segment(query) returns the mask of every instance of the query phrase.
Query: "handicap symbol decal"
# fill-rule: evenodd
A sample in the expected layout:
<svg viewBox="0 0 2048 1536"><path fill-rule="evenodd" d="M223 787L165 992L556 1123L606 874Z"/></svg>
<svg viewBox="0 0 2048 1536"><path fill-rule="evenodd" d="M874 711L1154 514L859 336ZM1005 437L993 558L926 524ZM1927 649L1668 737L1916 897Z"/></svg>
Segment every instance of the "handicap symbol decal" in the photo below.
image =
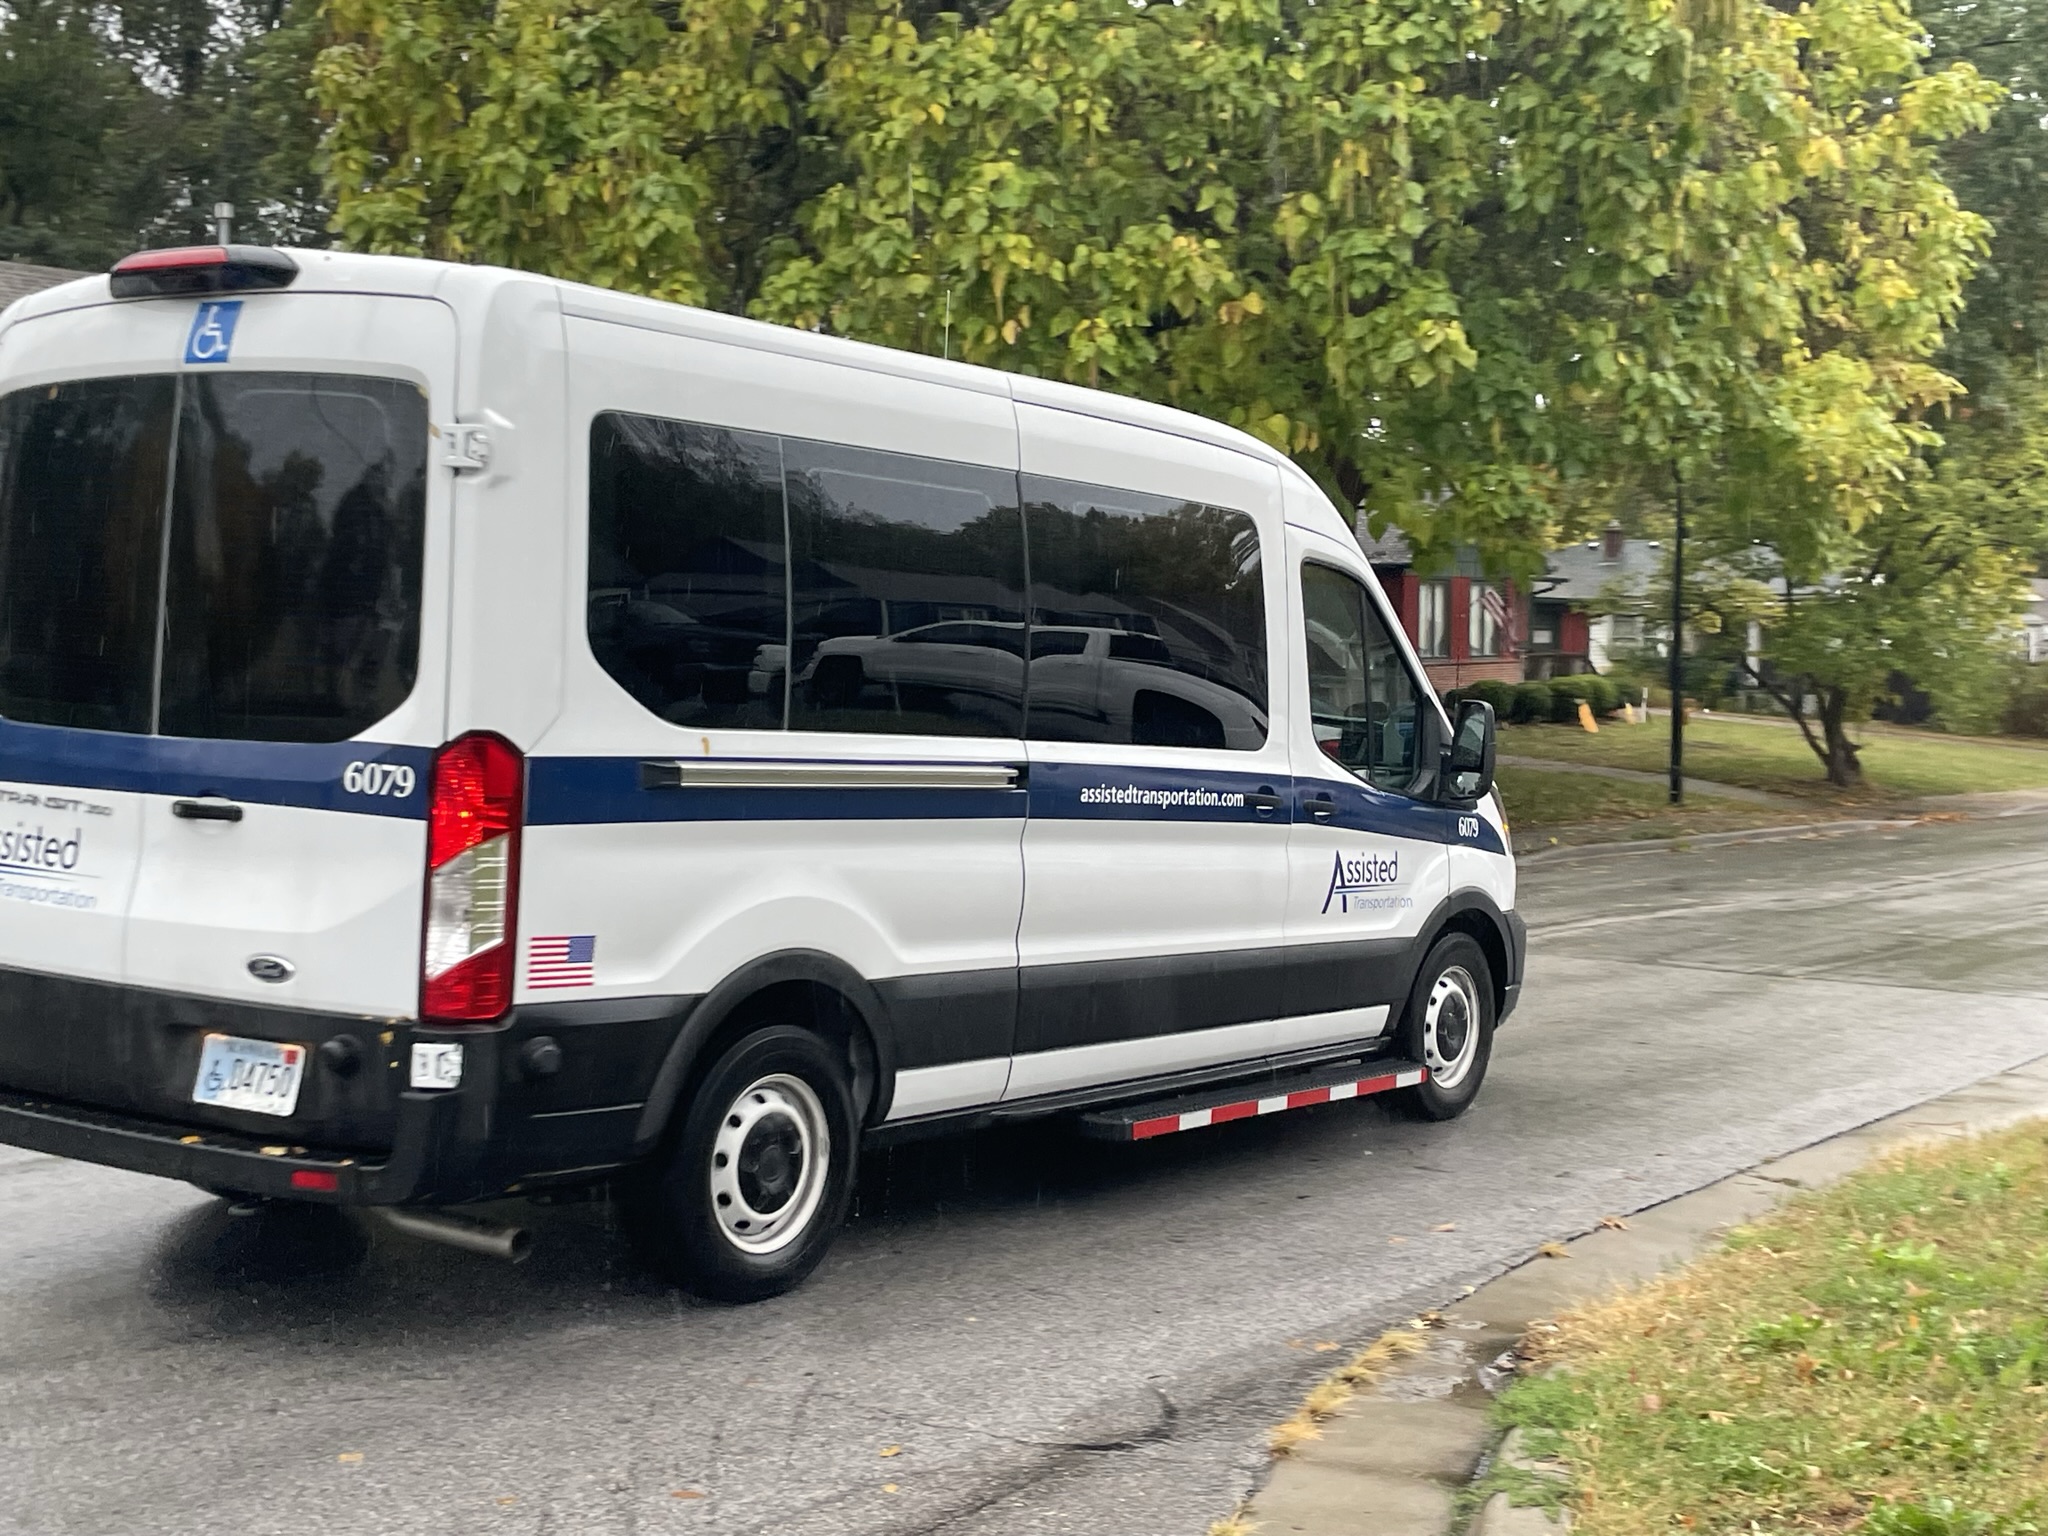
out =
<svg viewBox="0 0 2048 1536"><path fill-rule="evenodd" d="M242 306L242 300L202 302L195 315L183 359L188 364L225 364L229 359L235 330Z"/></svg>

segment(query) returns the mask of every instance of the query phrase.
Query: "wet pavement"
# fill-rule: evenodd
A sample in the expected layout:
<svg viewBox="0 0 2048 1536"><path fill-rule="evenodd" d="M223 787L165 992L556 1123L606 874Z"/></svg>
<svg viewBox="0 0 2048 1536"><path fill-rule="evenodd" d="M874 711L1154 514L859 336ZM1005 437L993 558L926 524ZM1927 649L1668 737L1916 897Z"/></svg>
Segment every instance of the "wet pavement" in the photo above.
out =
<svg viewBox="0 0 2048 1536"><path fill-rule="evenodd" d="M598 1205L541 1211L536 1257L518 1269L319 1214L241 1217L185 1186L0 1149L0 1531L12 1536L292 1533L899 1533L1196 1536L1258 1478L1263 1432L1344 1346L1509 1266L1538 1246L2048 1051L2048 818L2028 816L1823 839L1549 858L1524 874L1532 974L1476 1109L1450 1126L1402 1124L1365 1100L1116 1148L1035 1129L925 1144L870 1159L857 1219L823 1269L796 1295L744 1310L696 1305L638 1270Z"/></svg>

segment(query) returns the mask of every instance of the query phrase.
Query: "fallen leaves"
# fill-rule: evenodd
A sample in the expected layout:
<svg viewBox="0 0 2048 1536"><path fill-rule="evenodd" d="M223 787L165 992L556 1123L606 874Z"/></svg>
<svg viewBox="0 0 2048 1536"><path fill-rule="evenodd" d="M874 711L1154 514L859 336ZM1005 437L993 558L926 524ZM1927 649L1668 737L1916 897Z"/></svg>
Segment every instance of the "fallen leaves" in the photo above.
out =
<svg viewBox="0 0 2048 1536"><path fill-rule="evenodd" d="M693 1488L672 1489L670 1496L675 1499L682 1500L693 1500L702 1499L707 1496L703 1491Z"/></svg>
<svg viewBox="0 0 2048 1536"><path fill-rule="evenodd" d="M1653 1392L1642 1394L1638 1404L1645 1413L1654 1414L1661 1412L1663 1401L1660 1394Z"/></svg>
<svg viewBox="0 0 2048 1536"><path fill-rule="evenodd" d="M1444 1222L1431 1228L1432 1232L1443 1233L1453 1232L1457 1230L1457 1223L1453 1222Z"/></svg>
<svg viewBox="0 0 2048 1536"><path fill-rule="evenodd" d="M893 1444L881 1448L878 1454L884 1458L896 1457L902 1453L902 1446Z"/></svg>
<svg viewBox="0 0 2048 1536"><path fill-rule="evenodd" d="M349 1465L359 1464L364 1461L364 1453L356 1451L338 1453L337 1458L338 1463Z"/></svg>
<svg viewBox="0 0 2048 1536"><path fill-rule="evenodd" d="M1568 1259L1571 1255L1566 1247L1562 1242L1550 1241L1541 1245L1537 1251L1538 1256L1557 1259Z"/></svg>
<svg viewBox="0 0 2048 1536"><path fill-rule="evenodd" d="M1629 1224L1627 1220L1617 1215L1608 1215L1601 1218L1597 1224L1600 1229L1611 1230L1629 1230Z"/></svg>

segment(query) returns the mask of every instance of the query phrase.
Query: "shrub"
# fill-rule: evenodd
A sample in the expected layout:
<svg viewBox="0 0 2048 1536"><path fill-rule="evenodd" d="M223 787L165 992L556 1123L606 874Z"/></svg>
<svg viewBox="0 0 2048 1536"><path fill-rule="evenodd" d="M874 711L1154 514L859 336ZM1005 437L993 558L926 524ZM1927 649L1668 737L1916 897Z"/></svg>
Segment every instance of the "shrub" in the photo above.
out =
<svg viewBox="0 0 2048 1536"><path fill-rule="evenodd" d="M1549 719L1554 723L1565 724L1577 723L1578 718L1578 705L1583 696L1578 677L1553 678L1549 683L1550 695Z"/></svg>
<svg viewBox="0 0 2048 1536"><path fill-rule="evenodd" d="M1621 707L1622 695L1620 686L1609 678L1601 675L1592 674L1587 677L1591 687L1590 701L1596 715L1605 716L1614 714Z"/></svg>
<svg viewBox="0 0 2048 1536"><path fill-rule="evenodd" d="M1497 718L1506 719L1511 709L1515 692L1515 685L1495 679L1485 679L1466 686L1462 691L1466 696L1480 699L1491 705Z"/></svg>
<svg viewBox="0 0 2048 1536"><path fill-rule="evenodd" d="M1508 718L1514 723L1521 724L1542 722L1548 718L1551 705L1551 691L1547 682L1531 681L1515 686Z"/></svg>

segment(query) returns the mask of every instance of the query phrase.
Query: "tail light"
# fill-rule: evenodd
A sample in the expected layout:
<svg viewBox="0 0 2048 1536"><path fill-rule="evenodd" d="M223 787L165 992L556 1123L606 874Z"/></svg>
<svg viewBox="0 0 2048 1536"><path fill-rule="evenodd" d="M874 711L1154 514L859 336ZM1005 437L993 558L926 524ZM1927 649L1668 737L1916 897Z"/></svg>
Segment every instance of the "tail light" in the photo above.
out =
<svg viewBox="0 0 2048 1536"><path fill-rule="evenodd" d="M471 733L443 746L434 759L430 779L427 886L422 961L421 1018L435 1022L486 1022L500 1017L510 1005L514 983L516 902L524 770L522 755L504 739Z"/></svg>
<svg viewBox="0 0 2048 1536"><path fill-rule="evenodd" d="M287 253L267 247L239 245L211 245L143 251L122 259L110 271L111 296L118 299L234 292L281 288L289 285L298 274L298 265Z"/></svg>

